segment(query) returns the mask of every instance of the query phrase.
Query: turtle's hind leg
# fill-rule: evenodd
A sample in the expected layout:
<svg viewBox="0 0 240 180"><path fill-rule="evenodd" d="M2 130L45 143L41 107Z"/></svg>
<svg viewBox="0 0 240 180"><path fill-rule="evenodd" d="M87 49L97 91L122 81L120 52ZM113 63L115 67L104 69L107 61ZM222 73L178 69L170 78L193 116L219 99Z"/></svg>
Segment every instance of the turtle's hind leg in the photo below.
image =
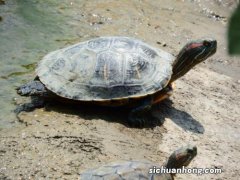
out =
<svg viewBox="0 0 240 180"><path fill-rule="evenodd" d="M26 112L30 112L36 109L36 108L40 108L44 107L45 103L46 103L44 99L40 97L34 96L32 96L31 99L31 101L23 104L16 104L17 106L15 110L14 111L18 117L18 114L24 111Z"/></svg>
<svg viewBox="0 0 240 180"><path fill-rule="evenodd" d="M16 89L18 94L22 96L45 96L48 92L48 91L44 85L45 84L43 84L39 81L37 80L33 80L35 81L32 81L19 87Z"/></svg>

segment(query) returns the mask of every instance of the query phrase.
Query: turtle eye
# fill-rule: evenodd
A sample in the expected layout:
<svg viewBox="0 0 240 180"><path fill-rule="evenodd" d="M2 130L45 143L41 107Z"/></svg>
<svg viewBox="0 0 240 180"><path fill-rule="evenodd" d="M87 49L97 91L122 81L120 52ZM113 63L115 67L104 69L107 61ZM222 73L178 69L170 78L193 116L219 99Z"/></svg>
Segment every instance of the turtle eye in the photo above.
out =
<svg viewBox="0 0 240 180"><path fill-rule="evenodd" d="M205 47L210 47L211 45L212 44L208 41L204 41L203 44Z"/></svg>

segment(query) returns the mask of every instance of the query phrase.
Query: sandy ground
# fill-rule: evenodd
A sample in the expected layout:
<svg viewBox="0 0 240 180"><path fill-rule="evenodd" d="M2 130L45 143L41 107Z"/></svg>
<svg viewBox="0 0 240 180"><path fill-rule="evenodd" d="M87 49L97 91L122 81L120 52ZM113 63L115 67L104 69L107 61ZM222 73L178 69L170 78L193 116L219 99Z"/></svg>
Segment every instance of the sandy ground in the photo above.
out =
<svg viewBox="0 0 240 180"><path fill-rule="evenodd" d="M226 52L226 29L229 16L236 1L199 1L162 0L158 2L154 1L109 1L84 2L79 8L85 14L83 22L91 24L88 36L84 36L81 41L95 36L108 35L126 35L136 37L176 55L179 50L188 40L207 36L214 37L218 40L218 52L207 61L193 69L185 76L177 81L174 95L162 103L153 107L152 113L159 117L159 122L149 122L143 129L131 128L126 123L127 113L123 111L111 111L101 108L89 108L78 106L67 106L52 103L43 108L28 112L21 112L18 116L21 126L0 131L0 179L48 179L52 178L71 179L76 179L82 171L110 162L119 160L142 159L151 161L161 164L177 148L188 143L196 145L199 153L189 167L204 168L220 168L224 171L220 174L206 174L199 176L195 174L179 174L175 179L227 179L236 180L240 179L239 161L240 157L240 125L238 121L240 116L240 73L240 67L239 58L230 58ZM77 25L81 22L74 21ZM60 8L59 13L64 9Z"/></svg>

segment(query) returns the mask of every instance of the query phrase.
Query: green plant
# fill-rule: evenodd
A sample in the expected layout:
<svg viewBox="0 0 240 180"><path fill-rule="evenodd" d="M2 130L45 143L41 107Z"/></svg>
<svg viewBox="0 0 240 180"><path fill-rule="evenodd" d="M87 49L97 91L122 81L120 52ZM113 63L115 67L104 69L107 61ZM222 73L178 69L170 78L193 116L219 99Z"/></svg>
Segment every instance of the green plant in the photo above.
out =
<svg viewBox="0 0 240 180"><path fill-rule="evenodd" d="M240 54L240 4L238 4L238 6L234 13L232 15L229 23L228 34L228 48L229 54L233 55L236 54Z"/></svg>

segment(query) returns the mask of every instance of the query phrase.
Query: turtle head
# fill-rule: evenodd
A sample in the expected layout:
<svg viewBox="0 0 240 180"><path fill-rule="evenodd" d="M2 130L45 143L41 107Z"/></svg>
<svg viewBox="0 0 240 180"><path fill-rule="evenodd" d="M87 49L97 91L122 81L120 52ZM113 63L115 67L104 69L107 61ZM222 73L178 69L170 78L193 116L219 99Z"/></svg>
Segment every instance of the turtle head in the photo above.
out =
<svg viewBox="0 0 240 180"><path fill-rule="evenodd" d="M188 166L189 164L194 158L197 154L197 148L196 146L188 145L186 146L181 148L173 152L169 158L166 165L166 168L172 169L173 168L177 169L178 168L182 168L184 166Z"/></svg>
<svg viewBox="0 0 240 180"><path fill-rule="evenodd" d="M173 64L173 72L171 80L172 83L174 81L185 74L192 68L196 65L205 60L216 52L217 48L217 41L213 39L200 39L202 40L198 40L187 43L180 52L176 58L176 59Z"/></svg>

